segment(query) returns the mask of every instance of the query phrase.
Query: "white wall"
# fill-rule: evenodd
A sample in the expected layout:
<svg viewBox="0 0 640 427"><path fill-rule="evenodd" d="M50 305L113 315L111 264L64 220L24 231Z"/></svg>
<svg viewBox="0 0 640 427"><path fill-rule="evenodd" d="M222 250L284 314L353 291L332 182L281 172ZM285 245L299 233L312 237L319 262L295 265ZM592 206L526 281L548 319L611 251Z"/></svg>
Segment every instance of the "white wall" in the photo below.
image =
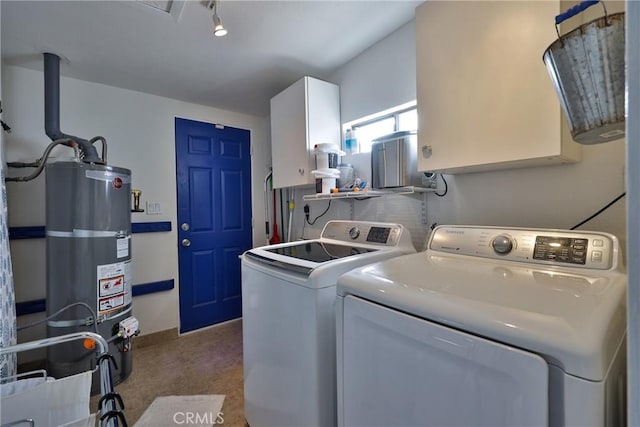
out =
<svg viewBox="0 0 640 427"><path fill-rule="evenodd" d="M449 182L449 194L443 199L430 195L428 201L430 221L439 223L519 226L553 228L570 228L597 211L625 190L624 175L625 145L623 140L583 148L583 160L577 164L449 176L445 176ZM625 202L623 198L597 218L579 228L583 230L594 230L611 232L619 237L623 246L626 240L626 227Z"/></svg>
<svg viewBox="0 0 640 427"><path fill-rule="evenodd" d="M354 219L386 220L392 219L401 222L411 229L416 247L420 249L418 243L426 238L429 224L465 224L560 228L569 228L592 214L624 191L624 171L625 153L624 140L604 144L583 147L583 160L576 164L446 176L449 183L449 192L445 197L427 196L427 224L421 222L423 203L419 196L400 196L370 201L366 207L354 201L355 210ZM412 21L369 49L336 72L330 80L341 85L342 115L343 122L374 113L415 99L415 29ZM625 198L597 218L580 228L611 232L618 236L624 246L626 239ZM336 207L331 209L329 218L338 217L347 218L351 215L350 202L335 201ZM324 221L319 221L314 228L305 230L305 237L311 237L319 233ZM325 207L327 202L310 202L312 215ZM358 159L361 174L367 176L366 160ZM413 59L408 58L407 46L412 48ZM297 216L302 218L301 207Z"/></svg>
<svg viewBox="0 0 640 427"><path fill-rule="evenodd" d="M341 118L343 123L351 121L416 99L416 86L415 21L412 20L355 58L333 74L330 80L340 84L341 98Z"/></svg>
<svg viewBox="0 0 640 427"><path fill-rule="evenodd" d="M270 163L270 149L266 119L98 84L62 77L61 82L61 129L65 132L87 138L100 135L108 139L108 164L132 169L132 188L142 190L142 208L145 201L158 201L162 210L160 215L132 214L132 222L172 221L172 232L141 234L133 234L133 284L175 279L176 289L134 298L134 314L139 320L143 334L177 327L179 322L176 204L176 187L174 121L175 116L206 122L216 123L250 130L253 149L252 168L253 213L256 225L253 236L255 245L264 245L264 211L262 203L262 182ZM5 138L7 161L32 161L40 157L49 141L44 132L43 73L32 70L5 65L2 70L4 119L12 125L13 133ZM17 301L25 301L45 297L45 239L12 241L12 249ZM45 224L44 174L38 179L28 183L7 183L10 226L36 226ZM21 316L18 323L25 324L43 315ZM69 148L61 147L54 150L54 155L67 155ZM12 175L30 171L10 169ZM43 330L36 330L33 335L43 334ZM33 338L28 333L19 339Z"/></svg>

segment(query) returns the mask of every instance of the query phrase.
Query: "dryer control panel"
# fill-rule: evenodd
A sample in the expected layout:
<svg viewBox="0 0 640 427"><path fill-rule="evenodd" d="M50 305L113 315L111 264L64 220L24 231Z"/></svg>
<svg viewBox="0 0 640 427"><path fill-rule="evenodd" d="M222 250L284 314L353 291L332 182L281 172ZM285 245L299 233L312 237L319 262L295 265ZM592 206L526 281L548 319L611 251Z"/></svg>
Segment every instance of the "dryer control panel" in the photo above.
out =
<svg viewBox="0 0 640 427"><path fill-rule="evenodd" d="M391 247L406 245L410 240L410 234L402 225L393 223L384 223L360 221L332 220L325 225L321 234L321 239L329 239L352 243L379 245Z"/></svg>
<svg viewBox="0 0 640 427"><path fill-rule="evenodd" d="M586 265L587 260L587 252L589 248L590 239L582 237L576 238L569 237L545 236L540 235L536 237L533 256L533 259L555 261L574 264ZM601 261L603 257L601 250L593 250L592 255L595 261ZM597 241L600 247L604 246L603 240L593 239L591 243L594 247Z"/></svg>
<svg viewBox="0 0 640 427"><path fill-rule="evenodd" d="M585 232L569 230L458 226L438 226L432 233L429 244L429 250L456 254L539 264L568 266L603 270L604 269L618 269L619 243L616 237L608 233Z"/></svg>

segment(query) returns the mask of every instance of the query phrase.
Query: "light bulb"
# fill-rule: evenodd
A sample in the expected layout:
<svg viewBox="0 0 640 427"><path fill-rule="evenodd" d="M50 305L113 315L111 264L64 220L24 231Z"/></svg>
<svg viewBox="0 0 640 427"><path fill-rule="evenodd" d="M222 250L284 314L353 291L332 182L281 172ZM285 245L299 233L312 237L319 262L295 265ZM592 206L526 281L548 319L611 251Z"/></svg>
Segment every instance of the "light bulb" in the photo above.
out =
<svg viewBox="0 0 640 427"><path fill-rule="evenodd" d="M224 28L220 19L216 13L213 18L214 26L214 35L219 37L224 36L229 32Z"/></svg>

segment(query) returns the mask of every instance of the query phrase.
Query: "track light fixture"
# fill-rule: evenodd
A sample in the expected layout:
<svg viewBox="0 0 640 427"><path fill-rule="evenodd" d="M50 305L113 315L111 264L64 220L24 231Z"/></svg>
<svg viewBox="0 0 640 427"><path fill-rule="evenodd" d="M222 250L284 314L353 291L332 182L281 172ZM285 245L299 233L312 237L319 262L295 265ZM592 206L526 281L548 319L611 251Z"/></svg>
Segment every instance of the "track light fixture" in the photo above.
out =
<svg viewBox="0 0 640 427"><path fill-rule="evenodd" d="M227 35L228 31L224 27L220 18L218 15L218 0L209 0L208 8L213 10L213 16L214 36L221 37Z"/></svg>

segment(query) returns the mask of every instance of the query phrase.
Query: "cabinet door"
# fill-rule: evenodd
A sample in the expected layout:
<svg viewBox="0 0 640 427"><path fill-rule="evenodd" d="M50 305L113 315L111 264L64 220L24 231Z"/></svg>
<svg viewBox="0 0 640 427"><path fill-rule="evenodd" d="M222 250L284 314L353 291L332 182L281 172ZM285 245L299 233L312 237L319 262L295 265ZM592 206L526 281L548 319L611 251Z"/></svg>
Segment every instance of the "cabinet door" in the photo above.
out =
<svg viewBox="0 0 640 427"><path fill-rule="evenodd" d="M543 51L557 38L554 27L554 18L560 11L559 2L549 1L487 2L467 1L445 2L424 2L416 11L417 51L417 97L419 117L418 170L425 171L465 172L547 164L579 160L580 147L572 141L561 138L561 114L560 105L542 60ZM423 154L423 146L431 147L430 158Z"/></svg>
<svg viewBox="0 0 640 427"><path fill-rule="evenodd" d="M340 146L341 138L339 96L339 87L334 84L309 77L305 77L271 99L271 124L272 146L273 181L275 188L314 184L316 178L311 172L315 167L314 145L320 143L332 143Z"/></svg>
<svg viewBox="0 0 640 427"><path fill-rule="evenodd" d="M312 78L308 78L307 83L308 95L307 99L308 111L308 149L311 156L311 165L315 169L315 156L313 151L316 144L325 143L329 143L341 146L340 104L339 93L339 87L335 84Z"/></svg>
<svg viewBox="0 0 640 427"><path fill-rule="evenodd" d="M306 88L305 79L301 79L271 99L271 131L273 182L274 188L278 188L308 184L312 182L309 166L309 155L307 147L306 127Z"/></svg>

